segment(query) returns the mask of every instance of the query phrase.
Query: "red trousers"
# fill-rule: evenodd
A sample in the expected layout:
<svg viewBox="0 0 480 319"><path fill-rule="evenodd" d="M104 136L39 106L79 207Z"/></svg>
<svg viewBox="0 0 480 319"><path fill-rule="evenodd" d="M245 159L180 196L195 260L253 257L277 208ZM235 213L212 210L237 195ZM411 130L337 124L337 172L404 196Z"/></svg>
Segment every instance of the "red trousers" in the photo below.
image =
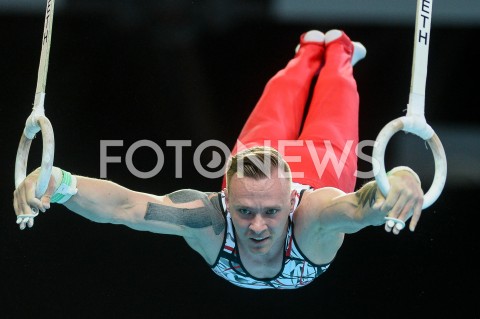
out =
<svg viewBox="0 0 480 319"><path fill-rule="evenodd" d="M283 155L291 167L293 182L309 185L315 188L328 187L335 187L347 192L354 191L356 180L357 158L359 98L351 64L353 45L346 34L327 45L303 41L303 34L300 38L300 47L293 59L268 82L260 99L245 124L232 151L232 155L245 148L261 145L273 146ZM312 84L318 74L308 108L307 106ZM225 178L223 182L225 188Z"/></svg>

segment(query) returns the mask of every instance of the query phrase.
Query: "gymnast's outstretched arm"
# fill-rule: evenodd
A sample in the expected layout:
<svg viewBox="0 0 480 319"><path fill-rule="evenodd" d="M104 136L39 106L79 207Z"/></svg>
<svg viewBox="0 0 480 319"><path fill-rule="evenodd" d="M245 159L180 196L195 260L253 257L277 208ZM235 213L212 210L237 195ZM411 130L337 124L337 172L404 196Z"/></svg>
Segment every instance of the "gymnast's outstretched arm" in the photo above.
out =
<svg viewBox="0 0 480 319"><path fill-rule="evenodd" d="M355 192L346 193L338 189L329 187L318 189L305 196L299 208L303 216L311 216L302 221L310 225L317 223L320 227L323 234L330 233L334 236L341 233L354 233L368 226L377 226L385 224L386 230L398 234L400 229L386 225L386 217L395 219L404 222L411 218L409 228L413 232L421 215L423 200L423 193L417 174L405 166L388 176L391 188L386 199L376 186L374 181L369 182Z"/></svg>
<svg viewBox="0 0 480 319"><path fill-rule="evenodd" d="M216 193L207 193L189 189L184 189L162 196L158 196L134 191L110 181L79 176L71 176L70 180L74 180L76 191L74 196L67 196L68 200L63 203L68 209L94 222L102 223L123 224L133 229L165 234L178 235L187 238L193 239L206 232L216 236L224 230L224 220ZM62 174L68 173L54 167L47 192L39 199L35 198L34 190L39 174L38 169L31 173L27 177L14 192L14 208L17 216L32 214L30 206L35 207L44 212L50 208L51 203L62 187Z"/></svg>

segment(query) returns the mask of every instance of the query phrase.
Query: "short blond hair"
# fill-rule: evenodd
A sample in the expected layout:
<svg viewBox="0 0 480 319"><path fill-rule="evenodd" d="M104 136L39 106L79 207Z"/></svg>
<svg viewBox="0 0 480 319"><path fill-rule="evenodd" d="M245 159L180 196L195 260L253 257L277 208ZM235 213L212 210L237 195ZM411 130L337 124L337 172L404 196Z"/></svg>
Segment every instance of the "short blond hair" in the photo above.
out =
<svg viewBox="0 0 480 319"><path fill-rule="evenodd" d="M226 175L226 180L227 188L232 177L236 174L240 177L247 177L257 179L270 178L271 176L272 168L278 168L291 183L291 171L289 166L280 153L274 148L267 146L255 146L239 152L230 158Z"/></svg>

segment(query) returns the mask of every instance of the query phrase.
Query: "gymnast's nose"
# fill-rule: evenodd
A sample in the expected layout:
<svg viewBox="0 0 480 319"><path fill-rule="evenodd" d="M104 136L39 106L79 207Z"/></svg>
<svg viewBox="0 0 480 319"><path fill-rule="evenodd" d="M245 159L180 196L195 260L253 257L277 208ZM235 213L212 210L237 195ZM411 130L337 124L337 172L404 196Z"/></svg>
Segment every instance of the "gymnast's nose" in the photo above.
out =
<svg viewBox="0 0 480 319"><path fill-rule="evenodd" d="M249 228L250 230L256 234L260 234L266 230L268 228L266 224L265 220L262 216L262 215L257 213L251 221Z"/></svg>

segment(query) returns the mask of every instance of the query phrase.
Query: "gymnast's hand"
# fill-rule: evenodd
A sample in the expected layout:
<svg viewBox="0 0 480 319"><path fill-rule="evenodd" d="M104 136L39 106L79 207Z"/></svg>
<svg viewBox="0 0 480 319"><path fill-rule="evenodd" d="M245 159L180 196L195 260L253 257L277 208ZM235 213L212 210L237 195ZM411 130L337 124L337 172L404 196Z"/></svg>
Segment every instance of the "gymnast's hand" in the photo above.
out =
<svg viewBox="0 0 480 319"><path fill-rule="evenodd" d="M372 208L380 210L388 214L386 218L388 220L385 225L385 230L389 232L393 231L394 234L399 234L404 225L404 222L411 218L409 229L413 232L421 216L424 195L418 178L413 171L403 170L399 170L390 176L389 175L390 190L386 198L381 193L379 189L377 189L376 200ZM397 220L399 222L391 222Z"/></svg>
<svg viewBox="0 0 480 319"><path fill-rule="evenodd" d="M14 192L13 201L14 210L17 217L17 223L22 231L27 225L30 229L34 223L34 217L38 216L38 211L44 212L50 208L50 199L55 189L55 179L51 175L48 187L44 195L39 199L35 197L35 193L36 185L40 175L40 167L27 176Z"/></svg>

